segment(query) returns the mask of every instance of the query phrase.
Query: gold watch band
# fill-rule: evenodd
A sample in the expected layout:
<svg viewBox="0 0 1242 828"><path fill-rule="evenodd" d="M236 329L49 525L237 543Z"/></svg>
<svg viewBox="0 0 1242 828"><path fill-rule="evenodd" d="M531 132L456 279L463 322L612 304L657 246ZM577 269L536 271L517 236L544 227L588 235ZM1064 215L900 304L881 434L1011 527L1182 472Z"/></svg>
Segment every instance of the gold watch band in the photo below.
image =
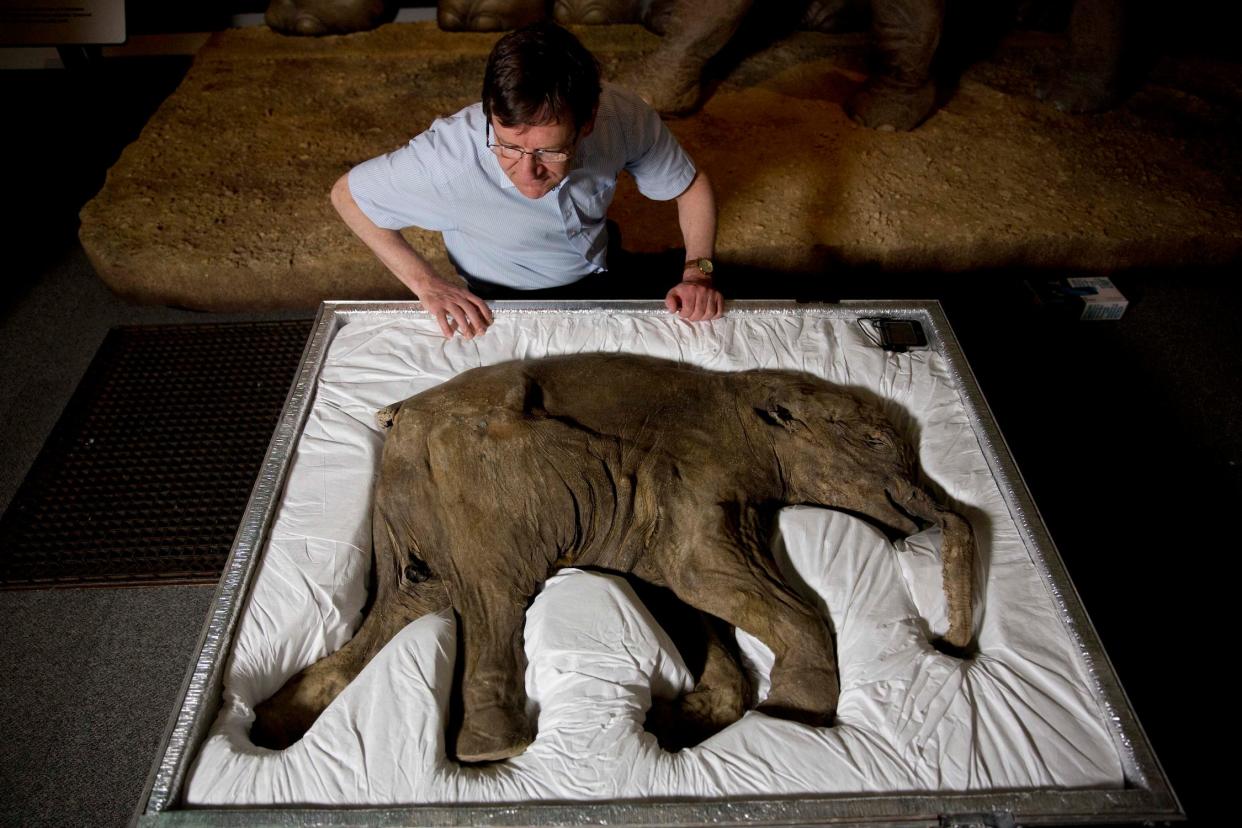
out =
<svg viewBox="0 0 1242 828"><path fill-rule="evenodd" d="M714 270L714 265L711 259L703 257L692 259L687 261L682 271L695 269L704 276L711 277Z"/></svg>

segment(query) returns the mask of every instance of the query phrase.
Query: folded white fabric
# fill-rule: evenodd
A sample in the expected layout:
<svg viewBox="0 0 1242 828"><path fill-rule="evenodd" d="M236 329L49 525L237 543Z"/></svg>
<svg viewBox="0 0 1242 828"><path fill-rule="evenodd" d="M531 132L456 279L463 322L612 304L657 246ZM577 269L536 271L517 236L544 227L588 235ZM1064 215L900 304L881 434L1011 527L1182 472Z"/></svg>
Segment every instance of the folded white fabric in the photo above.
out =
<svg viewBox="0 0 1242 828"><path fill-rule="evenodd" d="M188 777L187 805L272 804L369 805L1014 789L1122 786L1121 763L1075 647L1005 505L943 360L934 352L888 355L867 342L852 323L823 314L738 314L694 327L660 313L509 312L476 341L443 340L433 324L416 317L374 318L348 324L334 338L227 668L223 708ZM445 758L444 730L456 643L451 613L431 615L412 623L386 647L294 746L281 753L255 748L247 737L254 707L299 670L342 645L360 620L370 556L369 497L383 437L373 420L376 409L435 385L467 368L512 359L582 351L630 351L677 359L722 371L766 367L802 370L879 393L918 448L924 472L972 520L979 542L978 657L964 663L934 651L928 640L946 627L935 530L893 544L865 522L828 510L796 506L782 511L775 553L783 568L830 620L836 633L842 689L836 726L821 730L753 713L696 748L666 754L641 726L652 695L672 697L693 683L674 647L622 578L567 569L549 581L527 614L527 689L538 717L538 738L522 756L487 767L463 767ZM739 632L743 654L763 694L771 655L759 642Z"/></svg>

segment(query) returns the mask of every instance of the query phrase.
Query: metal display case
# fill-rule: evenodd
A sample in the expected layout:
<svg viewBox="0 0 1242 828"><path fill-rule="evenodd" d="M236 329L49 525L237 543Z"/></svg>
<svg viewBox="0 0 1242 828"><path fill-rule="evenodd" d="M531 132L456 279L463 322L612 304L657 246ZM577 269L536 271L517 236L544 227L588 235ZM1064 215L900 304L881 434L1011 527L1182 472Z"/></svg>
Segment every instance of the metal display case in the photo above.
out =
<svg viewBox="0 0 1242 828"><path fill-rule="evenodd" d="M731 314L829 314L852 320L880 317L918 320L926 333L929 347L939 352L948 365L995 480L1085 666L1124 770L1125 787L1105 790L1035 790L971 794L925 793L884 795L775 797L771 799L546 803L509 803L490 805L422 805L374 808L191 809L183 806L181 796L187 772L219 709L226 660L316 387L330 343L343 324L366 317L424 313L419 303L326 303L321 306L297 374L238 531L176 709L169 724L135 819L138 826L325 825L541 825L564 824L631 825L747 824L985 825L990 826L1179 820L1184 814L1136 717L938 302L850 302L837 305L810 305L787 302L736 302L729 305ZM511 302L495 302L494 310L539 313L666 312L659 302Z"/></svg>

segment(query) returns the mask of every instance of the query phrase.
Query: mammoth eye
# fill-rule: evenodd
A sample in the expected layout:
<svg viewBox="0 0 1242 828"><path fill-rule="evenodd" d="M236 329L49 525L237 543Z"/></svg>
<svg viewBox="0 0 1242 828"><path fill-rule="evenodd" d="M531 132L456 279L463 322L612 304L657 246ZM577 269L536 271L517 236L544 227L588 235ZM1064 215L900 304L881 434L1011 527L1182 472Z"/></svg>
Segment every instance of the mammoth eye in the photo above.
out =
<svg viewBox="0 0 1242 828"><path fill-rule="evenodd" d="M412 558L410 562L405 568L403 573L406 580L412 583L420 583L429 579L432 574L426 563L420 559Z"/></svg>
<svg viewBox="0 0 1242 828"><path fill-rule="evenodd" d="M867 447L873 450L882 451L890 449L891 445L884 435L873 433L865 436L863 440Z"/></svg>

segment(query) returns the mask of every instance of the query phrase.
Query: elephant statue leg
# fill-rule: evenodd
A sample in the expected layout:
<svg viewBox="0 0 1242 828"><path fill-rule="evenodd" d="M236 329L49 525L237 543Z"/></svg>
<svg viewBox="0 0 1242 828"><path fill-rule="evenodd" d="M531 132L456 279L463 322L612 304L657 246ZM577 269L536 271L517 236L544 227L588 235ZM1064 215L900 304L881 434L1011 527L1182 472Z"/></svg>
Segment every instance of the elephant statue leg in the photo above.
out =
<svg viewBox="0 0 1242 828"><path fill-rule="evenodd" d="M461 762L497 761L520 754L533 741L535 733L526 711L525 674L527 664L523 646L526 600L517 600L511 584L490 583L476 573L472 577L455 579L452 590L454 607L457 611L463 666L461 682L462 721L453 752Z"/></svg>
<svg viewBox="0 0 1242 828"><path fill-rule="evenodd" d="M872 31L881 71L871 77L849 104L850 115L861 124L874 129L904 131L914 129L929 115L935 105L935 89L931 77L931 64L938 45L944 18L944 0L872 0Z"/></svg>
<svg viewBox="0 0 1242 828"><path fill-rule="evenodd" d="M737 31L753 0L702 0L698 2L680 1L658 10L658 25L665 29L659 47L643 61L641 66L617 79L618 83L637 92L655 109L663 115L676 115L688 113L698 105L701 94L701 78L705 64L722 49Z"/></svg>
<svg viewBox="0 0 1242 828"><path fill-rule="evenodd" d="M757 532L729 530L738 522L720 514L715 525L692 521L687 514L681 516L689 526L696 523L700 531L689 533L677 561L668 561L662 568L663 579L680 599L753 635L770 648L775 656L769 693L758 709L771 715L816 726L830 725L835 713L839 690L833 641L825 620L786 584ZM753 526L757 522L748 518L741 523Z"/></svg>
<svg viewBox="0 0 1242 828"><path fill-rule="evenodd" d="M1039 95L1063 112L1078 113L1097 112L1114 107L1122 96L1122 74L1125 22L1125 0L1076 0L1072 10L1069 25L1069 53L1067 62L1050 88Z"/></svg>

